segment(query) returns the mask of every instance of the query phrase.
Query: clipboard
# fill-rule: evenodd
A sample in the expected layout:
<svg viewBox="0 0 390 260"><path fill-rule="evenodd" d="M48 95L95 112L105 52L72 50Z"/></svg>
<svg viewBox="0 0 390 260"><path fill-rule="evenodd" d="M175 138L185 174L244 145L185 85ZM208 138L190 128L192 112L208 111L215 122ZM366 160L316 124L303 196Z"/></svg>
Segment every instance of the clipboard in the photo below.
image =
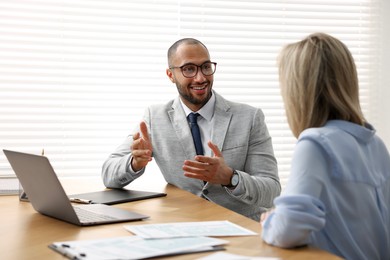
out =
<svg viewBox="0 0 390 260"><path fill-rule="evenodd" d="M75 260L100 259L147 259L161 256L165 257L170 256L202 252L206 252L224 250L224 246L230 242L219 238L203 237L184 237L176 238L154 239L144 239L137 236L126 236L124 237L119 237L72 241L54 242L48 245L49 248L62 255L70 259Z"/></svg>
<svg viewBox="0 0 390 260"><path fill-rule="evenodd" d="M84 193L68 195L71 202L81 203L86 204L103 204L110 205L141 200L167 196L167 194L162 192L155 192L135 190L121 189L106 189L106 190Z"/></svg>

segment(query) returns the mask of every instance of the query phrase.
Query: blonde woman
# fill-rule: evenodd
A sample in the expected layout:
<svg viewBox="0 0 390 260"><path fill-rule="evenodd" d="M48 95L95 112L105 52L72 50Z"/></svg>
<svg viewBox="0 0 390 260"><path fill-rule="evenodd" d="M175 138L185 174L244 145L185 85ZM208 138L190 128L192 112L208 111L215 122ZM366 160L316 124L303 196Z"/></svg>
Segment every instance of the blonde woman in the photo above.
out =
<svg viewBox="0 0 390 260"><path fill-rule="evenodd" d="M358 76L353 57L345 45L337 39L324 33L314 33L301 41L288 45L281 51L278 62L281 91L289 125L294 135L298 139L293 157L290 177L285 190L274 201L275 208L262 216L261 222L263 227L262 236L266 243L285 248L308 245L320 248L347 259L390 259L390 158L389 153L381 139L376 135L373 126L368 123L363 116L359 102Z"/></svg>

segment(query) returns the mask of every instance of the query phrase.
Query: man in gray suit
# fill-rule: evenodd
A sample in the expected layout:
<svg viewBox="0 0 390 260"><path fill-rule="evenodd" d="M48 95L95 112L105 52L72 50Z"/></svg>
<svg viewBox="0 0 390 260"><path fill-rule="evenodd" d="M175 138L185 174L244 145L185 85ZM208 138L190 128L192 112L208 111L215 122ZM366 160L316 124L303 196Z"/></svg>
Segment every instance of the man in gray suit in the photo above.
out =
<svg viewBox="0 0 390 260"><path fill-rule="evenodd" d="M209 53L205 45L194 38L185 38L174 43L168 51L168 63L169 67L166 71L168 78L175 83L179 93L178 97L164 105L155 105L148 108L137 132L129 136L105 162L102 171L102 176L105 186L109 188L124 187L142 175L148 163L154 158L167 182L255 220L259 220L260 214L272 206L273 199L280 194L281 188L277 171L277 163L274 156L271 138L268 132L261 109L229 101L212 90L213 78L217 65L211 61ZM195 144L187 117L192 112L199 114L197 121L199 128L201 140L199 151L195 150Z"/></svg>

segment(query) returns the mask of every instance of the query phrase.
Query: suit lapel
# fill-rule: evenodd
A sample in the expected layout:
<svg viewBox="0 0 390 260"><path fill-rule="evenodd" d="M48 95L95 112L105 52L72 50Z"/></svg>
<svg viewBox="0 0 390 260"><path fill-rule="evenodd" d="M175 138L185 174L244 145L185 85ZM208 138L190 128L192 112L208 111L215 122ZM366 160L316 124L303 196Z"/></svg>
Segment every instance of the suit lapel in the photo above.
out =
<svg viewBox="0 0 390 260"><path fill-rule="evenodd" d="M227 131L231 120L232 114L230 111L230 108L223 97L214 92L212 92L216 95L216 99L214 115L214 121L212 129L212 139L213 143L215 143L222 152L222 150Z"/></svg>
<svg viewBox="0 0 390 260"><path fill-rule="evenodd" d="M172 124L172 126L178 139L178 143L180 143L182 147L185 152L185 158L193 158L196 154L193 140L189 126L183 109L181 105L178 97L174 101L172 105L172 110L168 111L168 115Z"/></svg>

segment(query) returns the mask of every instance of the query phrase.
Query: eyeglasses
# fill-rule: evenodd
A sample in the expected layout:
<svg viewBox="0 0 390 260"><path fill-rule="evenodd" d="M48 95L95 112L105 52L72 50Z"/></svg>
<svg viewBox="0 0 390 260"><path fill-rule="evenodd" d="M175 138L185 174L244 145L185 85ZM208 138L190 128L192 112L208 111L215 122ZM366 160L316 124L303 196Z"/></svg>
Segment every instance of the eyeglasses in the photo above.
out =
<svg viewBox="0 0 390 260"><path fill-rule="evenodd" d="M204 76L209 76L214 74L216 70L216 67L217 63L213 62L206 62L198 66L199 65L194 64L186 64L182 66L178 67L170 67L170 69L179 68L180 68L182 73L184 77L189 78L195 77L196 76L198 72L198 68L200 68L201 71Z"/></svg>

